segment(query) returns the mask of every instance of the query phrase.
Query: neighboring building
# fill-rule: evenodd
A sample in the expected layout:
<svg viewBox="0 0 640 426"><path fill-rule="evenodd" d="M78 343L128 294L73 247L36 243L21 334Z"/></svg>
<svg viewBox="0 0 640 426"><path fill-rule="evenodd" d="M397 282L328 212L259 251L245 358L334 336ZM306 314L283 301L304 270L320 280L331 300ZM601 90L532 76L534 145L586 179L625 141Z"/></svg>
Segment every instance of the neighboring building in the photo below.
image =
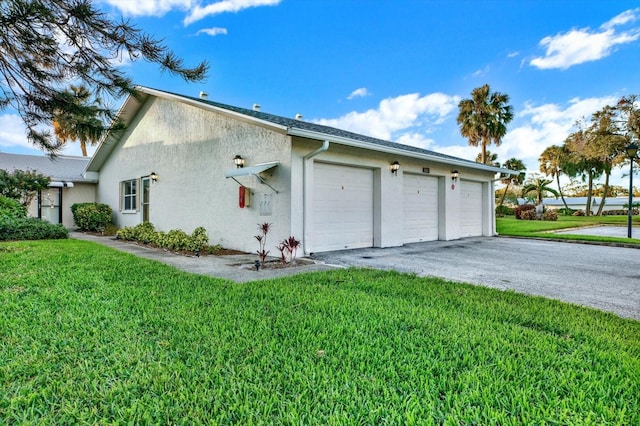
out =
<svg viewBox="0 0 640 426"><path fill-rule="evenodd" d="M629 200L628 197L607 197L604 201L603 211L620 210L625 210ZM568 207L573 210L579 210L586 211L587 201L587 197L564 197ZM554 209L563 209L564 205L561 198L556 199L554 198L544 198L543 203L546 207ZM592 197L591 204L591 213L596 214L599 208L601 201L601 197ZM633 203L640 202L640 198L637 197L633 198Z"/></svg>
<svg viewBox="0 0 640 426"><path fill-rule="evenodd" d="M188 233L198 226L206 227L212 243L250 252L257 250L257 223L272 223L272 231L267 237L267 248L274 254L279 241L289 236L301 239L305 253L364 247L385 247L420 241L449 240L472 236L491 236L496 233L493 198L496 173L513 173L507 170L304 121L260 112L257 106L252 110L142 87L140 98L128 97L118 114L127 127L125 131L109 133L102 141L86 169L86 176L99 179L96 201L112 206L116 224L122 227L149 221L159 230L181 229ZM244 167L236 167L233 160L244 161ZM392 171L392 165L397 162L400 170Z"/></svg>
<svg viewBox="0 0 640 426"><path fill-rule="evenodd" d="M28 208L29 216L38 217L53 223L61 223L68 228L74 228L73 216L70 209L71 205L81 202L95 202L96 180L84 178L83 173L90 159L83 157L60 156L54 157L0 153L0 168L10 172L14 170L35 171L51 178L48 191L41 191Z"/></svg>

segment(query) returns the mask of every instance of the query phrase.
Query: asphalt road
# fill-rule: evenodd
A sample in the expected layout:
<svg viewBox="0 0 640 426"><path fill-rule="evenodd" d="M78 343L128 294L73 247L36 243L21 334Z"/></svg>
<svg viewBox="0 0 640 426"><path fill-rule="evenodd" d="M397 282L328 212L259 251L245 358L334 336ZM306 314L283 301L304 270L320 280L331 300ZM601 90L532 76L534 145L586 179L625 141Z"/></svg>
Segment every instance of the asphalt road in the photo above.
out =
<svg viewBox="0 0 640 426"><path fill-rule="evenodd" d="M367 267L413 273L423 276L437 276L448 280L472 283L505 290L510 289L523 293L547 297L615 313L621 316L640 320L640 249L499 237L495 238L471 238L447 242L443 241L409 244L402 247L380 249L376 248L349 250L315 254L312 258L331 265Z"/></svg>

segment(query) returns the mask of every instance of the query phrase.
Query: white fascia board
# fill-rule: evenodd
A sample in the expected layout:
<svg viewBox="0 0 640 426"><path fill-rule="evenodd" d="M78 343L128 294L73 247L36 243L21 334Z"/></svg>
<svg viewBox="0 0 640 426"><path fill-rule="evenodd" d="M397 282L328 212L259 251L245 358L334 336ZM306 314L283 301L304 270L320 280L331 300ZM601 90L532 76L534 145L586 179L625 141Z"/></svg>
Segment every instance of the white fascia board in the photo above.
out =
<svg viewBox="0 0 640 426"><path fill-rule="evenodd" d="M97 172L113 149L115 144L108 146L106 146L109 139L113 138L112 127L120 119L127 125L128 125L144 103L146 99L137 99L129 94L118 110L115 117L110 126L101 139L96 150L87 165L85 166L83 174L94 172Z"/></svg>
<svg viewBox="0 0 640 426"><path fill-rule="evenodd" d="M491 166L471 163L460 159L444 158L438 156L410 151L400 148L394 148L376 144L328 134L299 129L291 128L288 132L289 135L302 137L319 140L328 140L334 143L381 152L426 160L439 163L463 167L496 173L498 172L513 175L517 175L520 173L512 170Z"/></svg>
<svg viewBox="0 0 640 426"><path fill-rule="evenodd" d="M264 126L274 128L282 131L286 131L289 129L285 126L279 125L269 121L263 120L247 115L234 111L222 108L197 100L188 98L178 95L168 93L145 87L137 87L136 90L161 98L175 100L198 108L218 112L248 121L258 123Z"/></svg>

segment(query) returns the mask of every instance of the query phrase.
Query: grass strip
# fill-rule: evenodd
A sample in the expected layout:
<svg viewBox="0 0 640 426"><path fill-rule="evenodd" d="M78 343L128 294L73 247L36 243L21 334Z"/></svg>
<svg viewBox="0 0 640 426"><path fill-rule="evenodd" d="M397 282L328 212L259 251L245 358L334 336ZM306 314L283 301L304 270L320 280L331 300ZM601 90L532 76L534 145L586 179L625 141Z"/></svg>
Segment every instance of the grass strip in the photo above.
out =
<svg viewBox="0 0 640 426"><path fill-rule="evenodd" d="M640 245L640 238L627 238L573 234L556 234L554 231L593 226L627 226L627 216L593 216L585 217L559 216L558 221L542 221L518 220L513 216L506 216L501 218L496 218L496 230L499 235L507 236L528 237L565 240L588 241L606 243L636 245ZM632 234L640 237L640 217L636 216L633 219L634 229Z"/></svg>
<svg viewBox="0 0 640 426"><path fill-rule="evenodd" d="M640 424L640 322L593 310L542 298L391 272L355 269L301 275L281 279L240 284L180 272L167 266L81 240L0 243L0 419L9 424L111 424L115 423L224 424Z"/></svg>

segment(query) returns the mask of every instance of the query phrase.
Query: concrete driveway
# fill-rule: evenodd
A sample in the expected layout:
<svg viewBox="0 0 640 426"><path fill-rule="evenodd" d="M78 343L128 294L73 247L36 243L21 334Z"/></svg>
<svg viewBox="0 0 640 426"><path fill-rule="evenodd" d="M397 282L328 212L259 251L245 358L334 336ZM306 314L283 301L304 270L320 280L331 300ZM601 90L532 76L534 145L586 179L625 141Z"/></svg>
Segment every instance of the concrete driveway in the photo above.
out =
<svg viewBox="0 0 640 426"><path fill-rule="evenodd" d="M448 242L440 241L411 244L402 247L381 249L377 248L350 250L315 254L313 258L331 265L367 267L413 273L423 276L437 276L448 280L467 282L505 290L509 289L528 294L544 296L615 313L621 316L640 320L640 249L498 237L494 238L471 238Z"/></svg>

